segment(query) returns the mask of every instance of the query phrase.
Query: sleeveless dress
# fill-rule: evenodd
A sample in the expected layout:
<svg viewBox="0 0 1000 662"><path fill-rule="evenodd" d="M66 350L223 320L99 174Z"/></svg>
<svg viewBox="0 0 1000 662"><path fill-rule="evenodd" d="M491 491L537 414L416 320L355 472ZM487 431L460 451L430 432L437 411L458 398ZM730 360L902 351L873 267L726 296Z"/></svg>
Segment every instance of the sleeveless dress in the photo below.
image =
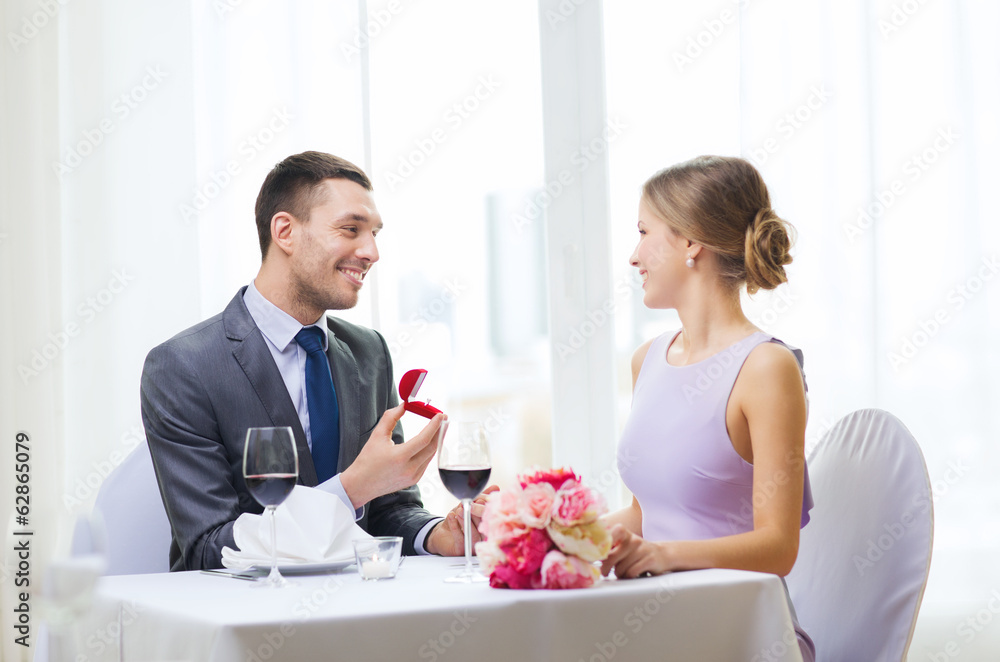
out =
<svg viewBox="0 0 1000 662"><path fill-rule="evenodd" d="M617 460L621 478L641 506L643 538L653 541L709 539L753 531L753 510L752 499L753 465L745 461L733 448L726 425L726 408L737 377L750 352L765 341L785 344L764 332L756 332L707 359L685 366L671 366L666 359L668 348L680 332L662 335L652 342L636 380L631 411L620 440ZM799 626L789 602L804 661L814 660L814 644ZM801 526L806 526L813 503L807 469L804 478ZM802 370L803 360L801 351L790 347Z"/></svg>

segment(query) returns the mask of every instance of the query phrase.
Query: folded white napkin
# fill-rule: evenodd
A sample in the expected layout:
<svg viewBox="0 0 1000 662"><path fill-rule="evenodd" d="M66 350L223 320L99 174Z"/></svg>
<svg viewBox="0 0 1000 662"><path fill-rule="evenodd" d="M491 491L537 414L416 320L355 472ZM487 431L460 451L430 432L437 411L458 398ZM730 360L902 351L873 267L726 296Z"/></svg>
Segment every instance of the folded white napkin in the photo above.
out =
<svg viewBox="0 0 1000 662"><path fill-rule="evenodd" d="M355 523L354 514L337 496L314 488L296 485L290 495L275 511L277 539L277 557L279 565L331 563L354 559L352 540L371 537ZM225 546L222 551L222 562L226 568L243 570L256 565L269 566L271 561L271 528L266 513L259 515L244 513L234 523L234 536L238 551Z"/></svg>

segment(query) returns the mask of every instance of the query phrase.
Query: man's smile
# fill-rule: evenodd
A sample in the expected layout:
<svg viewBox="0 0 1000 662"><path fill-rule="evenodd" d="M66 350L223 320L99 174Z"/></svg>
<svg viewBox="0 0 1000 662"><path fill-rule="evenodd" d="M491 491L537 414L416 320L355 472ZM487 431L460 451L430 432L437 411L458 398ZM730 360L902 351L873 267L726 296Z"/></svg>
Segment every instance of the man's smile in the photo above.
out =
<svg viewBox="0 0 1000 662"><path fill-rule="evenodd" d="M338 271L345 275L350 280L360 287L367 271L365 270L348 267L338 267Z"/></svg>

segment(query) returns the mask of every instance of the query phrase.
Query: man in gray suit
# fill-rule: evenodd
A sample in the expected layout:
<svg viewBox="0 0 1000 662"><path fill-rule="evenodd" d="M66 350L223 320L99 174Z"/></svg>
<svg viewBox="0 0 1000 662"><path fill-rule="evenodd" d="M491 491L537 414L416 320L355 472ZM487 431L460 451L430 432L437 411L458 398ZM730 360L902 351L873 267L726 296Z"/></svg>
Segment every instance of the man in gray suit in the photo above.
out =
<svg viewBox="0 0 1000 662"><path fill-rule="evenodd" d="M255 213L263 263L255 280L239 291L223 312L181 333L152 350L146 358L141 381L141 414L161 493L172 530L171 570L186 570L220 567L222 547L236 548L232 526L241 513L263 511L248 491L242 473L242 452L248 427L289 426L294 430L300 465L299 483L336 494L355 511L357 523L373 535L401 535L404 539L404 553L462 554L462 523L455 510L442 520L424 510L416 484L433 456L442 416L437 414L420 433L404 443L399 421L404 411L397 398L388 346L378 332L325 315L327 311L354 307L366 273L379 258L375 238L382 226L368 177L353 164L328 154L307 152L286 158L269 173L258 196ZM314 325L321 330L334 388L340 423L328 425L333 433L339 426L338 474L320 481L312 453L315 419L310 426L305 350L296 342L299 332Z"/></svg>

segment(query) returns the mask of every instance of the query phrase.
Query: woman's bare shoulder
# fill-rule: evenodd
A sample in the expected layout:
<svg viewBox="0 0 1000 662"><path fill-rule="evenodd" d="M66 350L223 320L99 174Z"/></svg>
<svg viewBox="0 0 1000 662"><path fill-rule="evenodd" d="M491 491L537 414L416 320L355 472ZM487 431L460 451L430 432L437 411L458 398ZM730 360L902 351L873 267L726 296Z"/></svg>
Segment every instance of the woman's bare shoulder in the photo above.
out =
<svg viewBox="0 0 1000 662"><path fill-rule="evenodd" d="M634 389L637 378L650 348L655 339L655 337L645 342L637 348L633 354L631 365L633 388Z"/></svg>

